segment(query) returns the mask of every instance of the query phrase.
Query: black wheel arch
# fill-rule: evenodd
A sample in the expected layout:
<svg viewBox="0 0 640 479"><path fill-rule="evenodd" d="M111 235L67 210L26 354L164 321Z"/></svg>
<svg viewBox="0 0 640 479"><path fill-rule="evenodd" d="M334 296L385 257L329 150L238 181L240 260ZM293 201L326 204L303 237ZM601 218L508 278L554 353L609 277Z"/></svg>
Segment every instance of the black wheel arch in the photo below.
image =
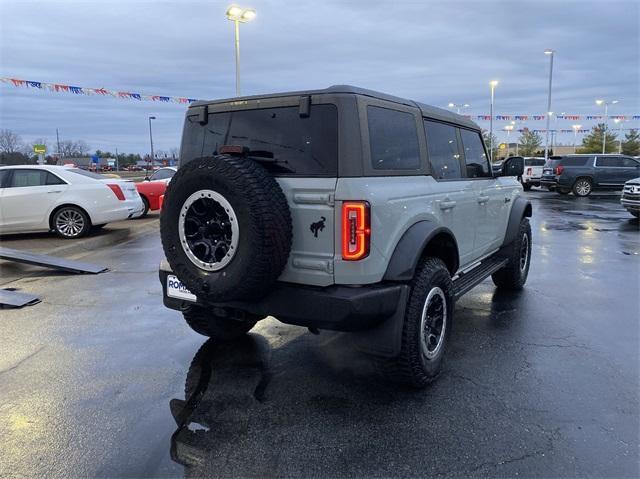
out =
<svg viewBox="0 0 640 479"><path fill-rule="evenodd" d="M93 226L93 222L91 217L89 213L82 207L76 204L69 203L65 203L54 208L49 216L49 226L52 231L54 228L53 220L57 212L63 208L68 207L74 207L82 211L87 217L89 221L89 227Z"/></svg>
<svg viewBox="0 0 640 479"><path fill-rule="evenodd" d="M516 239L519 227L521 222L524 217L532 217L532 206L530 201L523 197L519 196L515 198L512 206L504 239L503 246L510 244Z"/></svg>
<svg viewBox="0 0 640 479"><path fill-rule="evenodd" d="M386 269L383 280L390 281L410 281L414 276L415 271L421 258L428 256L439 258L445 263L451 275L455 274L459 266L459 252L457 242L451 230L428 220L423 220L417 222L407 229L397 244Z"/></svg>

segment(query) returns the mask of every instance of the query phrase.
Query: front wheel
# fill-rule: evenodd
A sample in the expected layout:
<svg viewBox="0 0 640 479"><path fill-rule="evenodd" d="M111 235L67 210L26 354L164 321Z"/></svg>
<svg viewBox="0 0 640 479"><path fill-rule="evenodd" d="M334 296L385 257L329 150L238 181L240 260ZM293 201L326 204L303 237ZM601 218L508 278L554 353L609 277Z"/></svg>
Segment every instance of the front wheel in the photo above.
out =
<svg viewBox="0 0 640 479"><path fill-rule="evenodd" d="M449 272L442 260L435 258L426 258L419 266L413 280L405 314L400 355L384 365L386 376L393 381L418 388L424 387L434 380L441 371L443 360L451 330L453 310L453 286Z"/></svg>
<svg viewBox="0 0 640 479"><path fill-rule="evenodd" d="M193 305L189 305L183 311L183 316L189 327L199 334L212 338L224 341L232 340L241 337L254 327L258 319L255 317L248 317L242 320L229 317L218 316L208 309L201 306Z"/></svg>
<svg viewBox="0 0 640 479"><path fill-rule="evenodd" d="M56 211L52 219L52 228L58 236L67 239L73 239L81 237L87 234L91 227L91 223L87 214L80 208L73 206L65 206Z"/></svg>
<svg viewBox="0 0 640 479"><path fill-rule="evenodd" d="M492 274L492 280L497 287L510 290L517 290L522 289L527 279L530 265L531 253L531 229L530 224L527 218L522 218L516 238L510 246L509 261L506 266Z"/></svg>

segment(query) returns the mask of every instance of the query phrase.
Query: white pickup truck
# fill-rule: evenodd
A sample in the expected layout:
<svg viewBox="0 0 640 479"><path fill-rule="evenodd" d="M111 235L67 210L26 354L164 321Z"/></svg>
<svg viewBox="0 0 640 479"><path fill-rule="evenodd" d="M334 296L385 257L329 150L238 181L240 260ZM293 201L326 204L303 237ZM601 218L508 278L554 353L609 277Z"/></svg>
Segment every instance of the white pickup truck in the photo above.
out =
<svg viewBox="0 0 640 479"><path fill-rule="evenodd" d="M542 174L543 168L545 163L545 159L541 157L525 157L525 164L524 173L521 180L524 190L530 190L532 186L540 186L540 181Z"/></svg>

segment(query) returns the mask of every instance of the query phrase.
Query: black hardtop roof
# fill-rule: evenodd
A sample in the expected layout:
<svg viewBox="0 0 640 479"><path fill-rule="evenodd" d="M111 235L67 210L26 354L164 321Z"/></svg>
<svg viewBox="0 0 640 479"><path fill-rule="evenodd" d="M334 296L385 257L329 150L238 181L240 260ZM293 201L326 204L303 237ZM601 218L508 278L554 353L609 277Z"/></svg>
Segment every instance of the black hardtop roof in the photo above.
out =
<svg viewBox="0 0 640 479"><path fill-rule="evenodd" d="M222 104L247 100L255 100L259 99L298 96L305 96L323 94L333 94L344 93L365 96L414 107L419 108L424 116L451 122L475 129L480 130L478 125L465 117L444 109L407 99L372 90L349 85L335 85L322 89L282 92L260 95L246 96L214 100L201 100L190 104L190 108L206 105Z"/></svg>

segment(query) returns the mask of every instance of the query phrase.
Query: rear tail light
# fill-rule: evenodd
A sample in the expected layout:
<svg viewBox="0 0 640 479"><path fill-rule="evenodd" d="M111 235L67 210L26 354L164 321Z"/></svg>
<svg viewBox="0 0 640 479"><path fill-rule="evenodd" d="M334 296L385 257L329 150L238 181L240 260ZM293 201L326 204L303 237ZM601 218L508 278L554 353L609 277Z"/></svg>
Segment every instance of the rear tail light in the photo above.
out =
<svg viewBox="0 0 640 479"><path fill-rule="evenodd" d="M530 166L528 169L527 167L526 175L532 175L532 169Z"/></svg>
<svg viewBox="0 0 640 479"><path fill-rule="evenodd" d="M555 168L555 174L557 175L561 175L563 173L564 169L564 167L560 165Z"/></svg>
<svg viewBox="0 0 640 479"><path fill-rule="evenodd" d="M107 184L107 185L113 192L117 198L118 200L122 201L126 200L122 190L119 185L115 184Z"/></svg>
<svg viewBox="0 0 640 479"><path fill-rule="evenodd" d="M368 203L364 201L345 201L342 206L342 259L350 261L354 261L362 259L368 256L370 248L370 237L371 233L370 224L370 207Z"/></svg>

